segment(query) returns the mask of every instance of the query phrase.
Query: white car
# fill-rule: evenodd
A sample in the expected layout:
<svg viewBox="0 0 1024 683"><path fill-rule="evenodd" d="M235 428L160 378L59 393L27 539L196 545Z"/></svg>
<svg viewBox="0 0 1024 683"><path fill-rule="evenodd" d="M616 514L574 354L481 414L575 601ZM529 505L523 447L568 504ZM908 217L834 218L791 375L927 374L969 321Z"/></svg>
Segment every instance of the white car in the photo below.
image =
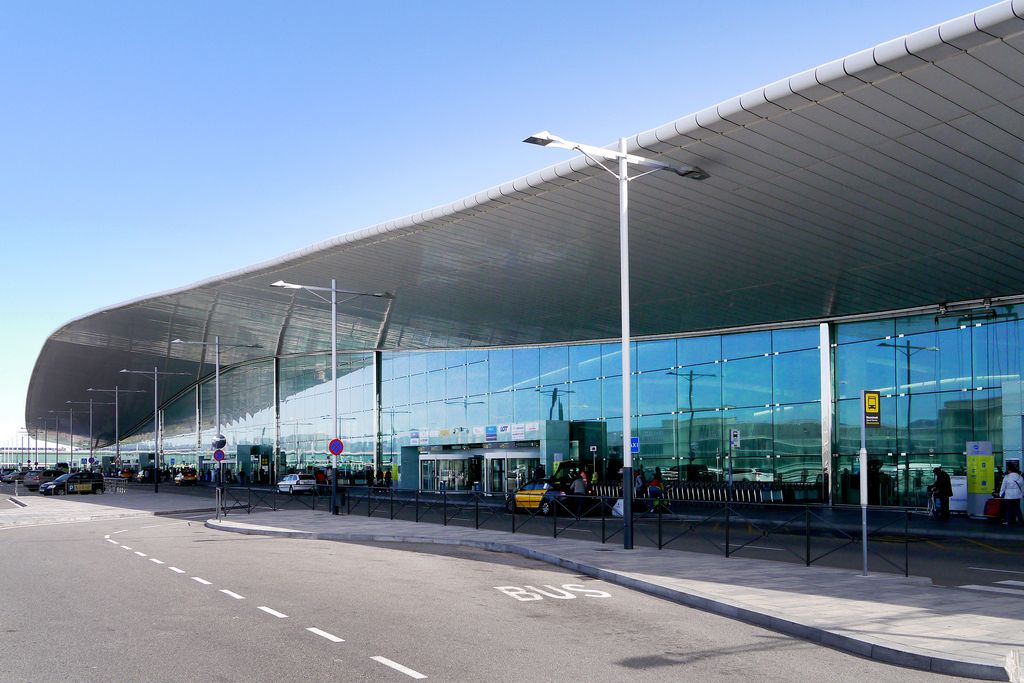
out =
<svg viewBox="0 0 1024 683"><path fill-rule="evenodd" d="M277 483L278 492L292 494L294 493L307 492L311 493L316 491L316 481L313 475L307 474L289 474Z"/></svg>

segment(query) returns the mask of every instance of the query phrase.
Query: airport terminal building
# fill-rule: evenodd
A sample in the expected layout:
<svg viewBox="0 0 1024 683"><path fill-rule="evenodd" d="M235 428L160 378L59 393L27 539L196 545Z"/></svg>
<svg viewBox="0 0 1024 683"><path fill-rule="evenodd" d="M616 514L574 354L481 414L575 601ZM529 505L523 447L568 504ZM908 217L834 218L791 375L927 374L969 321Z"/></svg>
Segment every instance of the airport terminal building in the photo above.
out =
<svg viewBox="0 0 1024 683"><path fill-rule="evenodd" d="M90 313L67 323L50 336L38 357L27 397L26 423L33 432L73 431L76 448L113 452L118 435L122 461L144 467L158 448L161 465L209 465L216 428L215 339L220 342L219 415L230 468L269 477L327 466L329 439L342 437L341 476L362 484L367 470L392 472L397 488L501 493L561 461L580 460L602 481L613 483L621 465L624 419L640 442L635 469L661 468L666 482L720 481L726 476L784 490L795 500L858 503L861 390L882 392L882 426L868 435L870 504L922 505L933 466L964 470L967 442L990 442L997 461L1021 457L1024 254L1024 3L1008 1L793 76L627 139L630 154L706 170L706 181L654 173L630 184L631 406L623 406L619 326L619 225L617 181L591 159L580 157L439 208L336 238L252 267ZM306 290L270 287L280 281L328 288L334 279L339 289L336 326L339 422L332 427L331 306ZM94 397L92 431L80 405L70 428L67 401L86 401ZM86 391L119 387L117 420L109 395ZM154 371L159 438L154 444ZM730 448L729 431L740 430L740 445Z"/></svg>

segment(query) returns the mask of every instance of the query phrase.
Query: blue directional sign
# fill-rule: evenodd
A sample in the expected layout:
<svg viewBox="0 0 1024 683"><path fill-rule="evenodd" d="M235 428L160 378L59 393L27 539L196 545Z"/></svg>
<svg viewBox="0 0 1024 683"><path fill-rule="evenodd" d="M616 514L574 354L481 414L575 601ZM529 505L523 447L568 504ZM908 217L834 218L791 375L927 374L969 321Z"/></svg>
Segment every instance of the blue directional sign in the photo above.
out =
<svg viewBox="0 0 1024 683"><path fill-rule="evenodd" d="M640 454L640 437L631 437L631 447L630 449L632 454Z"/></svg>

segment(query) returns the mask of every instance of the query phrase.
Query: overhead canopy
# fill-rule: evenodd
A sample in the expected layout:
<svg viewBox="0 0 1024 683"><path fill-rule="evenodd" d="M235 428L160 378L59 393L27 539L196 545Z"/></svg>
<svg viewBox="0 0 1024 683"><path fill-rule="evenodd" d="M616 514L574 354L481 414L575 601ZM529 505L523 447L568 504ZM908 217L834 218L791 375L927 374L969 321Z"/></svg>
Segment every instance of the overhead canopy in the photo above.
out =
<svg viewBox="0 0 1024 683"><path fill-rule="evenodd" d="M799 74L628 139L629 152L672 164L698 165L712 176L701 182L656 172L630 184L630 237L633 334L642 336L814 319L1024 293L1024 2L1006 2ZM124 367L188 372L165 379L162 399L213 371L211 350L169 343L176 338L260 345L226 350L221 362L330 349L329 307L304 292L269 288L276 279L326 287L333 277L343 289L394 294L392 299L357 297L339 306L339 346L346 349L404 349L561 342L615 337L619 332L618 193L615 179L582 156L455 203L337 238L268 262L179 289L113 306L71 321L50 336L37 360L27 398L27 425L70 400L82 400L89 386L146 386L146 377L115 374ZM122 407L122 425L137 425L152 415L152 396L132 394ZM96 421L99 442L112 439L113 418Z"/></svg>

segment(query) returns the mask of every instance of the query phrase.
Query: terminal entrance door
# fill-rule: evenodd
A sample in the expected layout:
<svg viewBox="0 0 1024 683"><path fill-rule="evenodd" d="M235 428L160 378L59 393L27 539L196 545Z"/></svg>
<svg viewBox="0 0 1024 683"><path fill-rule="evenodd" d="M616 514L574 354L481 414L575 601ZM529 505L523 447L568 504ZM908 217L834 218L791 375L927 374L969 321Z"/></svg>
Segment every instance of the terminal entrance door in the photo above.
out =
<svg viewBox="0 0 1024 683"><path fill-rule="evenodd" d="M495 495L508 493L517 489L530 480L540 461L539 448L527 449L503 450L488 451L484 457L485 470L484 493Z"/></svg>

